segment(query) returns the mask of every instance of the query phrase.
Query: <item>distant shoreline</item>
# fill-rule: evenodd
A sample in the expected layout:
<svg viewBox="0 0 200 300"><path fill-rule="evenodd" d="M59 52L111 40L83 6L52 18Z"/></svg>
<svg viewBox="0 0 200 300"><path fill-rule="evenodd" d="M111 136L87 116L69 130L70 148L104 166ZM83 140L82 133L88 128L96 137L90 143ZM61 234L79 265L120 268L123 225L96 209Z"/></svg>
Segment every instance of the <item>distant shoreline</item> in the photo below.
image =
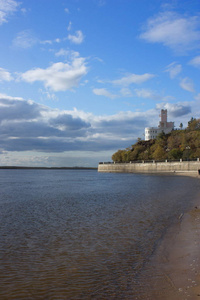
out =
<svg viewBox="0 0 200 300"><path fill-rule="evenodd" d="M32 169L49 170L97 170L97 167L37 167L21 166L0 166L0 169Z"/></svg>

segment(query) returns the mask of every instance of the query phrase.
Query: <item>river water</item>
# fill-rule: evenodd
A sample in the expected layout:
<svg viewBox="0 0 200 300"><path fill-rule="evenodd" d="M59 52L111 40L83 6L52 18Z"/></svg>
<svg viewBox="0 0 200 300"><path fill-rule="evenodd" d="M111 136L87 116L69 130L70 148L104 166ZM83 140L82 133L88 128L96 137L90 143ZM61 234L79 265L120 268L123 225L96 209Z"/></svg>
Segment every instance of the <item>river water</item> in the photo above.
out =
<svg viewBox="0 0 200 300"><path fill-rule="evenodd" d="M143 274L148 262L160 240L168 227L178 220L179 215L190 208L197 193L199 181L194 178L160 175L99 173L95 170L0 170L0 299L126 299L145 299L145 288L143 284ZM153 276L153 269L148 271L149 276Z"/></svg>

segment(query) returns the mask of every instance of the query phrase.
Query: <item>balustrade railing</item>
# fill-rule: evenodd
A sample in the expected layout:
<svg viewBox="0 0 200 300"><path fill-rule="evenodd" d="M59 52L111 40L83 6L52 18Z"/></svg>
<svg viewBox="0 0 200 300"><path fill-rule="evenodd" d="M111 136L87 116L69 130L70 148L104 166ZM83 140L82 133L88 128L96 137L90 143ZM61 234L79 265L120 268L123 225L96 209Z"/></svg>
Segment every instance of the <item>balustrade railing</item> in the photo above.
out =
<svg viewBox="0 0 200 300"><path fill-rule="evenodd" d="M139 163L163 163L161 162L165 163L178 162L186 162L195 161L200 162L200 158L195 158L193 159L182 159L172 160L168 159L160 160L140 160L125 162L99 162L99 164L125 164L132 163L130 164Z"/></svg>

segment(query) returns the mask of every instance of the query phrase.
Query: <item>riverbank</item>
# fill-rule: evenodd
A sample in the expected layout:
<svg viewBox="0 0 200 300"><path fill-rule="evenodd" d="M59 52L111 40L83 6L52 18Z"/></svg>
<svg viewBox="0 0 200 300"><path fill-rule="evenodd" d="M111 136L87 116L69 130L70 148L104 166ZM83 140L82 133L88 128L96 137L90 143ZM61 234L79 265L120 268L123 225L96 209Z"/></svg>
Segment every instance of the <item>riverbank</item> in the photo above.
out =
<svg viewBox="0 0 200 300"><path fill-rule="evenodd" d="M180 215L177 223L168 230L164 238L161 242L149 263L148 268L150 270L154 269L154 273L151 278L147 275L146 287L148 292L144 299L149 300L178 300L191 299L193 300L200 299L200 238L199 240L200 232L200 193L195 201L194 206L190 211L183 215Z"/></svg>
<svg viewBox="0 0 200 300"><path fill-rule="evenodd" d="M143 161L139 162L121 163L108 163L110 162L99 163L98 168L98 172L117 173L151 173L149 174L156 173L181 173L196 174L200 173L200 162L199 158L193 161L183 161L181 158L180 161Z"/></svg>

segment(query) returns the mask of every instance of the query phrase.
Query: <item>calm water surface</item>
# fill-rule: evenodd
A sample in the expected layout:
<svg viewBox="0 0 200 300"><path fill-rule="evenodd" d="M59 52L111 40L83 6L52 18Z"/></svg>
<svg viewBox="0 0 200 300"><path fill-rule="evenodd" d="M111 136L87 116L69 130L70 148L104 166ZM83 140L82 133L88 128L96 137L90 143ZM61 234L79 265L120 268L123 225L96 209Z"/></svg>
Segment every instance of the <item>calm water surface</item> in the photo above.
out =
<svg viewBox="0 0 200 300"><path fill-rule="evenodd" d="M189 208L198 190L199 181L193 178L134 174L106 174L91 170L87 171L69 170L0 170L0 299L140 299L143 277L143 271L159 240L165 232L166 228L176 220L180 214ZM149 274L153 277L153 270Z"/></svg>

